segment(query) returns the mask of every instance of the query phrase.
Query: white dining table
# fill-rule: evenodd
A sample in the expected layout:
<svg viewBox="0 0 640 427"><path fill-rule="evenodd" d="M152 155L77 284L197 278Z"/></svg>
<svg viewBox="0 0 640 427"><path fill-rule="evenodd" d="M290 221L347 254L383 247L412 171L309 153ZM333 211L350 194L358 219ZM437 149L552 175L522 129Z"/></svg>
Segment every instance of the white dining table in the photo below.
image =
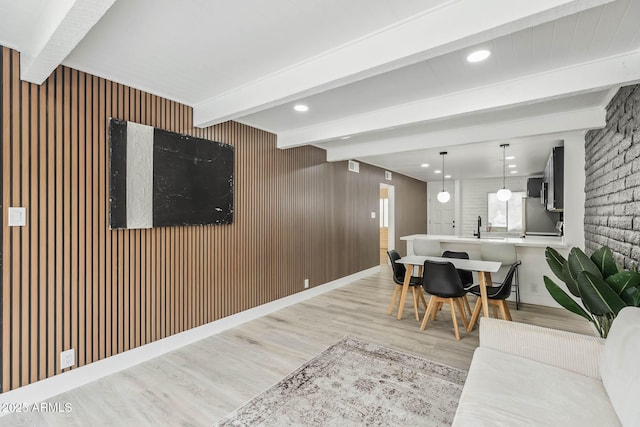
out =
<svg viewBox="0 0 640 427"><path fill-rule="evenodd" d="M427 256L421 256L413 255L403 257L395 262L406 265L406 272L404 280L398 308L397 319L401 319L408 289L413 270L413 266L419 266L419 275L422 275L423 265L426 260L440 262L449 262L453 264L456 269L459 269L478 272L478 274L481 297L477 300L476 305L482 304L483 313L485 317L489 317L487 293L486 288L492 284L491 273L497 273L501 266L501 262L493 261L473 260ZM472 331L480 311L474 308L474 313L469 324L468 330Z"/></svg>

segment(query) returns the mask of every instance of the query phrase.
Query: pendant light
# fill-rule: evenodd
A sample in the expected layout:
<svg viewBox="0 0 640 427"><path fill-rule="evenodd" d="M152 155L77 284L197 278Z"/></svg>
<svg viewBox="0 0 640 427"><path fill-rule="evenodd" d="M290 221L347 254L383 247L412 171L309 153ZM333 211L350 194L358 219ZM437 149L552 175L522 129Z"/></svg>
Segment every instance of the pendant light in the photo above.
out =
<svg viewBox="0 0 640 427"><path fill-rule="evenodd" d="M503 148L503 187L497 191L496 195L498 200L505 202L510 199L512 194L510 190L506 188L505 182L506 166L505 162L506 162L505 156L506 152L506 148L510 144L502 144L499 146Z"/></svg>
<svg viewBox="0 0 640 427"><path fill-rule="evenodd" d="M444 156L448 153L446 152L439 152L442 157L442 191L437 194L437 198L439 202L444 203L448 202L450 198L450 193L445 190L444 183L444 177L445 173L444 168Z"/></svg>

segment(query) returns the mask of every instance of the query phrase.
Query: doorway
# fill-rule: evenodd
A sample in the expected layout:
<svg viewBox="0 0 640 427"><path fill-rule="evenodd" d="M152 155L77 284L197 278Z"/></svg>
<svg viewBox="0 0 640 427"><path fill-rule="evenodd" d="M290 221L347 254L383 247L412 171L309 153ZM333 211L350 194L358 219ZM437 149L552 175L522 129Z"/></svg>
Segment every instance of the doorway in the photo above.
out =
<svg viewBox="0 0 640 427"><path fill-rule="evenodd" d="M394 186L380 183L379 219L380 264L384 265L388 264L387 250L395 249L394 215Z"/></svg>
<svg viewBox="0 0 640 427"><path fill-rule="evenodd" d="M437 199L437 195L442 189L442 183L428 183L428 231L430 234L443 235L452 235L456 234L456 213L455 209L456 205L456 199L455 194L456 187L455 182L447 181L444 188L450 193L450 200L446 203L440 203Z"/></svg>

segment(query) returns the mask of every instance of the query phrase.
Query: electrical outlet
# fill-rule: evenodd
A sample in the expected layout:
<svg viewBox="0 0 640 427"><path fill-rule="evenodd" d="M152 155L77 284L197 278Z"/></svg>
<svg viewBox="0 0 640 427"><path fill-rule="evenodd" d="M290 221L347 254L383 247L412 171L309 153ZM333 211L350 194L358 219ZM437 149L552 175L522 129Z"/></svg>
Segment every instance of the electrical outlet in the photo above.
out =
<svg viewBox="0 0 640 427"><path fill-rule="evenodd" d="M534 283L531 283L531 292L534 293L538 293L538 284L536 282L532 282Z"/></svg>
<svg viewBox="0 0 640 427"><path fill-rule="evenodd" d="M72 366L75 365L75 352L73 348L68 350L60 352L61 362L61 369L64 369Z"/></svg>
<svg viewBox="0 0 640 427"><path fill-rule="evenodd" d="M26 226L26 208L22 207L8 207L8 226L12 227L17 226Z"/></svg>
<svg viewBox="0 0 640 427"><path fill-rule="evenodd" d="M304 279L304 289L308 289L309 287L309 279Z"/></svg>

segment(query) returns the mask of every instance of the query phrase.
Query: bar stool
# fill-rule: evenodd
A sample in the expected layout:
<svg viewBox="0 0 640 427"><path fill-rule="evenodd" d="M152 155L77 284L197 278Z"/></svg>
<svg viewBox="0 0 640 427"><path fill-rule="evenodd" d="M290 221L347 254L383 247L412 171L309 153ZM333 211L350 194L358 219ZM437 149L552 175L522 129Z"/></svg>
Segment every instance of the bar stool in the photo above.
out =
<svg viewBox="0 0 640 427"><path fill-rule="evenodd" d="M413 254L420 256L429 256L440 257L442 252L441 249L441 242L438 240L434 240L417 238L413 240Z"/></svg>

